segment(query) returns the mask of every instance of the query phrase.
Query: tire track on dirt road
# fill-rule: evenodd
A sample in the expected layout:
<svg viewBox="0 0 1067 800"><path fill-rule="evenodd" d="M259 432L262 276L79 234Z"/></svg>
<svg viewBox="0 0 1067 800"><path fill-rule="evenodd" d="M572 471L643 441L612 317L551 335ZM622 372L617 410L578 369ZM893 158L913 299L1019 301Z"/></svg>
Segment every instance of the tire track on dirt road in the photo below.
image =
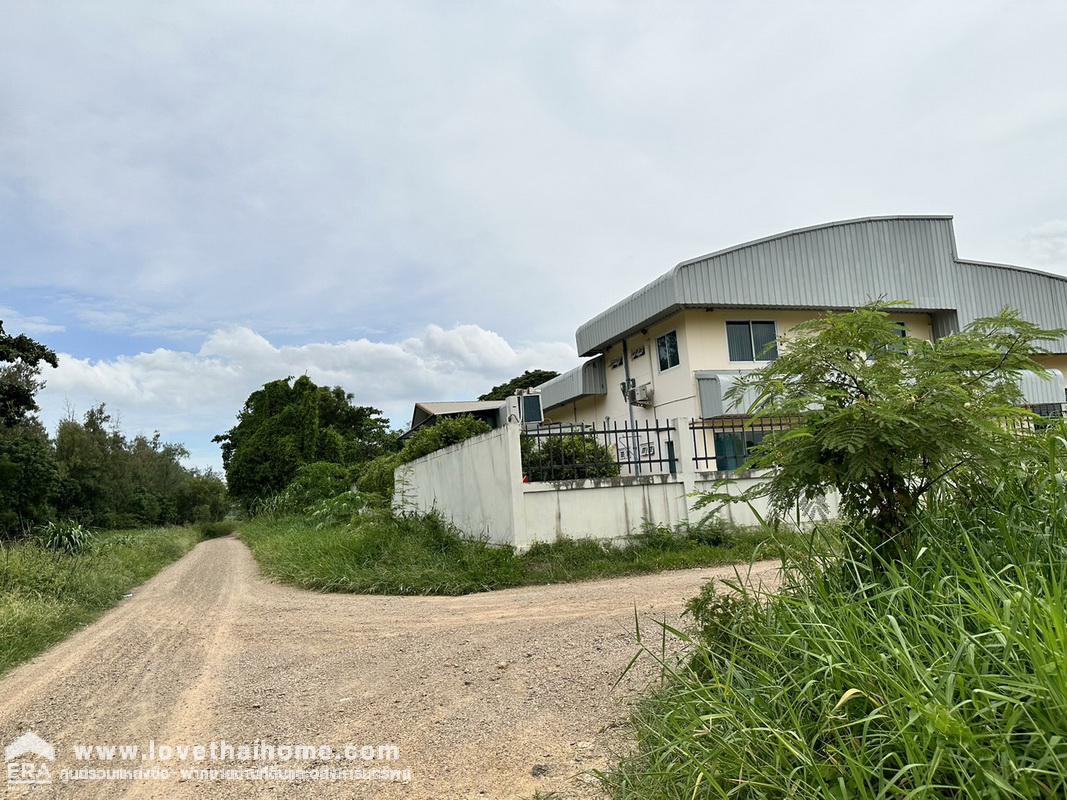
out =
<svg viewBox="0 0 1067 800"><path fill-rule="evenodd" d="M734 568L708 568L594 582L522 588L460 597L389 597L315 594L261 580L248 549L236 539L203 542L95 623L0 680L0 744L32 729L57 748L53 774L73 766L72 745L207 745L212 741L330 746L396 744L401 757L383 765L412 771L408 785L360 780L206 780L54 782L46 787L5 787L11 797L159 798L276 797L283 795L450 800L454 798L530 798L537 790L567 798L599 795L581 776L586 770L609 766L614 748L626 745L618 727L635 693L655 677L654 665L647 659L611 690L635 651L634 618L676 620L685 600L711 577L734 577ZM319 769L352 764L320 755L305 762L281 764ZM753 566L750 581L774 581L776 564L766 561ZM91 766L138 768L152 763L97 760ZM262 762L193 763L194 767L251 767Z"/></svg>

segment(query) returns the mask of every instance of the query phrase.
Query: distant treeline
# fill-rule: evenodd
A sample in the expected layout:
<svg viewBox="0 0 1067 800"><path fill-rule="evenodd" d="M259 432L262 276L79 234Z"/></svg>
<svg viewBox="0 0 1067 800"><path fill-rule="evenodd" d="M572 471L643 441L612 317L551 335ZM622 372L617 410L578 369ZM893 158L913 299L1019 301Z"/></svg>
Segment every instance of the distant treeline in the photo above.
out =
<svg viewBox="0 0 1067 800"><path fill-rule="evenodd" d="M90 526L116 528L216 520L225 515L228 505L225 482L213 472L186 468L180 461L189 455L182 445L162 442L159 435L128 438L120 431L102 404L89 410L80 421L72 416L62 421L52 438L37 417L36 395L44 385L40 377L41 364L58 364L54 351L24 335L14 336L5 333L0 321L0 535L16 536L52 519L74 519Z"/></svg>

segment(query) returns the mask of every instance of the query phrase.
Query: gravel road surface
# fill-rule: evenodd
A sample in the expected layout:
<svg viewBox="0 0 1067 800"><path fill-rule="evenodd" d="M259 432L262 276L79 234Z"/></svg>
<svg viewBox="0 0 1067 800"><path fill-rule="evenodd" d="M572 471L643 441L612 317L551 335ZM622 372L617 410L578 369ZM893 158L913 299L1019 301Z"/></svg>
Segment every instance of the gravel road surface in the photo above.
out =
<svg viewBox="0 0 1067 800"><path fill-rule="evenodd" d="M635 651L634 608L649 634L656 618L676 621L685 599L711 577L733 577L735 568L707 568L585 583L524 588L453 598L388 597L316 594L273 584L260 578L249 550L236 539L203 542L94 624L0 680L0 747L31 730L55 747L55 761L27 753L8 762L8 776L42 776L39 764L47 766L51 784L4 786L8 796L111 798L361 797L448 800L452 798L531 798L538 792L563 798L600 796L587 771L606 767L626 739L622 723L634 695L656 677L648 658L613 688ZM89 760L75 760L75 745L138 746L137 755L97 753ZM278 747L274 759L241 759L240 745L254 745ZM168 778L114 779L116 770L168 770ZM327 747L308 759L284 759L284 745ZM382 767L411 775L406 783L366 779ZM381 760L363 760L372 753L344 748L395 744L399 758L385 748ZM70 780L70 770L111 770L111 779ZM774 581L774 562L754 566L749 580ZM270 766L307 771L296 779L268 772L247 773ZM348 769L347 778L322 779L328 770ZM209 760L211 742L224 760Z"/></svg>

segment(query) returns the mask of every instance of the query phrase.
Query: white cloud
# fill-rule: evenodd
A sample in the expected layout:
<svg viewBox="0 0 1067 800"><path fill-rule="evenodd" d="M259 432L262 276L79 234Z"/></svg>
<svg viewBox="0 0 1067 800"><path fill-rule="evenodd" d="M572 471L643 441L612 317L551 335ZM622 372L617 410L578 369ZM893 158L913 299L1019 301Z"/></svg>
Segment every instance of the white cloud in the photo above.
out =
<svg viewBox="0 0 1067 800"><path fill-rule="evenodd" d="M11 308L0 307L0 321L4 324L6 333L13 335L21 333L32 334L42 334L60 332L65 330L65 326L50 322L46 317L38 315L23 315Z"/></svg>
<svg viewBox="0 0 1067 800"><path fill-rule="evenodd" d="M554 338L682 259L791 227L873 213L952 212L969 231L960 248L975 258L1023 261L1023 234L1033 220L1059 216L1064 201L1061 183L1047 178L1065 171L1064 92L1066 13L1061 5L1013 11L993 2L891 5L828 2L815 14L804 4L667 3L646 7L605 3L515 5L484 3L219 3L195 0L164 5L118 0L107 3L14 3L0 28L0 225L13 209L24 215L29 245L73 249L0 274L0 289L10 286L93 295L99 304L79 315L90 326L186 339L234 322L270 335L337 336L383 329L399 339L433 320L474 320L509 337Z"/></svg>
<svg viewBox="0 0 1067 800"><path fill-rule="evenodd" d="M561 342L537 342L514 346L495 333L470 324L447 329L431 325L421 335L396 342L378 342L365 339L277 347L250 328L236 327L214 331L196 352L161 348L133 355L100 360L83 359L61 353L59 369L46 371L47 386L40 398L44 420L51 426L72 406L78 413L101 401L120 415L124 429L132 433L159 429L165 438L183 441L193 450L195 462L218 465L218 452L209 442L211 436L228 428L249 393L271 379L306 374L319 384L340 385L355 395L356 402L382 408L398 428L409 419L413 401L470 399L528 368L569 369L575 362L573 345Z"/></svg>
<svg viewBox="0 0 1067 800"><path fill-rule="evenodd" d="M1025 237L1025 241L1029 254L1035 265L1056 268L1064 272L1067 265L1067 218L1047 221L1033 228Z"/></svg>

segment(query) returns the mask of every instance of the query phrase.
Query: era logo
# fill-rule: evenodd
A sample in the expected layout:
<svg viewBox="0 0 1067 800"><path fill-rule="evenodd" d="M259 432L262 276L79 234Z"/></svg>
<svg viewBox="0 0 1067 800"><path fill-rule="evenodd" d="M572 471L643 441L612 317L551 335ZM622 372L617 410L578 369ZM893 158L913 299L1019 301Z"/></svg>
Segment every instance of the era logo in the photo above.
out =
<svg viewBox="0 0 1067 800"><path fill-rule="evenodd" d="M27 784L47 784L51 782L51 774L47 763L55 760L55 748L34 732L30 731L21 735L5 748L5 757L7 781L8 785Z"/></svg>

